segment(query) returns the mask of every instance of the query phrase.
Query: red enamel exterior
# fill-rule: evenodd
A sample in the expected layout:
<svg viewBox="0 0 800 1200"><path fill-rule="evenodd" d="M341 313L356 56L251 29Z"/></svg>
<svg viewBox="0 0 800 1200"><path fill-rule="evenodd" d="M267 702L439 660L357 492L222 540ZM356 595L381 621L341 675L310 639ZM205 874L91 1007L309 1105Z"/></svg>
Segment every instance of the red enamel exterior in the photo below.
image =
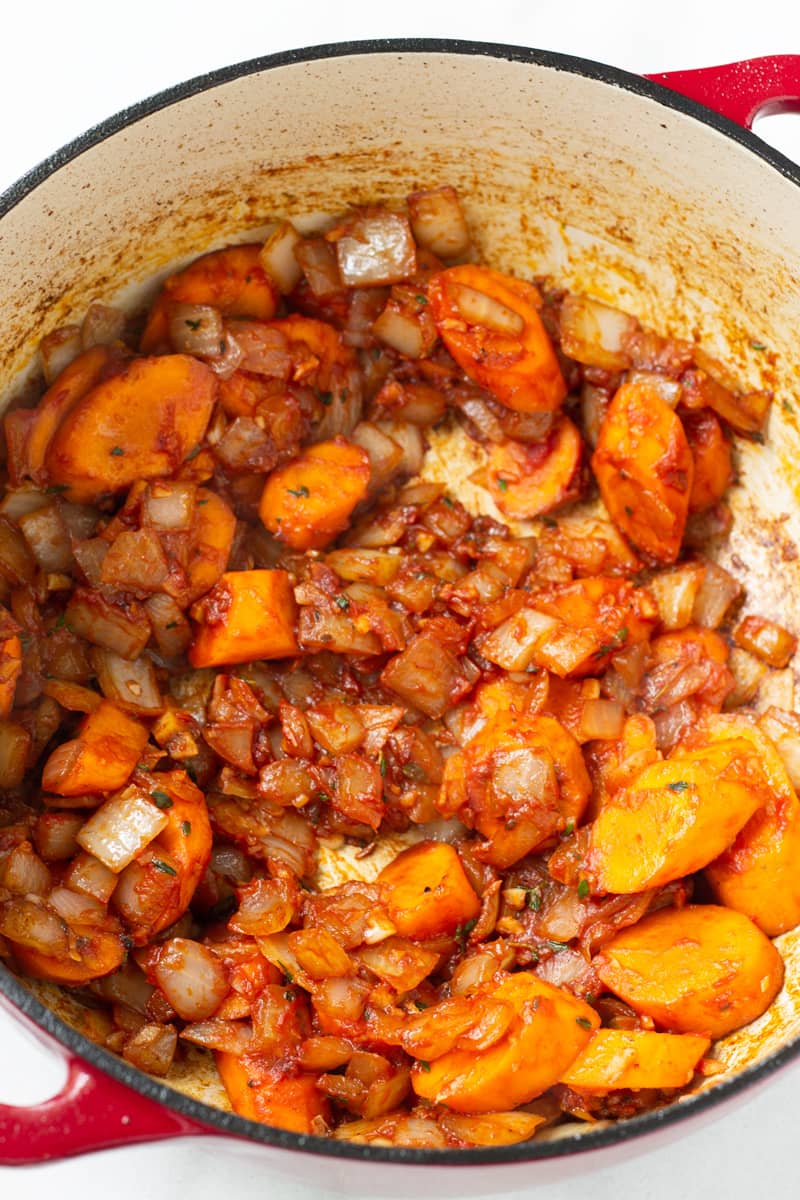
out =
<svg viewBox="0 0 800 1200"><path fill-rule="evenodd" d="M785 54L750 59L714 67L648 75L647 78L711 109L746 128L751 129L756 117L783 112L800 112L800 55Z"/></svg>

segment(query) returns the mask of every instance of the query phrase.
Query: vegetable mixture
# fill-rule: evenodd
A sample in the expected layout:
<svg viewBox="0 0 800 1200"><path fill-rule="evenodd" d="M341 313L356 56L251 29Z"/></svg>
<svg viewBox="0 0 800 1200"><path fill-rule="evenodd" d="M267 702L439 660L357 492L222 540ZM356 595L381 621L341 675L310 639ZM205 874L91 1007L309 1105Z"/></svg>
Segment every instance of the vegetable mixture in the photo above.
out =
<svg viewBox="0 0 800 1200"><path fill-rule="evenodd" d="M763 1014L782 985L783 961L770 939L800 922L800 722L785 698L794 634L742 608L742 585L702 552L727 532L736 437L760 437L772 396L738 390L725 367L688 342L660 336L590 297L548 289L477 264L457 193L444 186L408 196L405 207L350 210L310 237L281 221L264 241L208 252L166 279L142 321L95 302L81 324L57 329L40 346L46 388L36 404L7 412L0 540L0 956L26 975L74 988L96 1008L102 1042L140 1069L164 1077L190 1044L212 1051L234 1110L259 1122L350 1141L432 1148L517 1143L564 1119L623 1118L669 1102L689 1085L723 1070L711 1043ZM426 470L426 448L446 436L472 446L481 510L470 511ZM320 883L321 857L339 863L340 883Z"/></svg>

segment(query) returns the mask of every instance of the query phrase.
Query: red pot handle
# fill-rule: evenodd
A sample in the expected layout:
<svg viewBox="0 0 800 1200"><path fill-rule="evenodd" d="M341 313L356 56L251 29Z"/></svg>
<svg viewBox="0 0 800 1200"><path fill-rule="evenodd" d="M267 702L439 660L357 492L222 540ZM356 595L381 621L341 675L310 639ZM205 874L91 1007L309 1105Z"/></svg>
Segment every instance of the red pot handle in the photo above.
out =
<svg viewBox="0 0 800 1200"><path fill-rule="evenodd" d="M67 1080L59 1093L42 1104L26 1107L0 1104L0 1166L27 1165L113 1147L180 1136L214 1132L126 1087L90 1064L70 1055Z"/></svg>
<svg viewBox="0 0 800 1200"><path fill-rule="evenodd" d="M750 59L714 67L648 75L647 78L702 104L750 130L757 116L790 111L800 112L800 55L783 54Z"/></svg>

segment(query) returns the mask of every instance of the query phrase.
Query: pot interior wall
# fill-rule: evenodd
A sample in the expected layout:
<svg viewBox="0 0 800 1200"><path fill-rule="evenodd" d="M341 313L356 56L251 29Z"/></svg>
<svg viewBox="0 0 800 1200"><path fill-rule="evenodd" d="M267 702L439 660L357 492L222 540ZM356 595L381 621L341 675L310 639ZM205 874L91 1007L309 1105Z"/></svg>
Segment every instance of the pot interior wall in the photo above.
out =
<svg viewBox="0 0 800 1200"><path fill-rule="evenodd" d="M619 305L656 329L695 339L732 366L741 386L774 388L777 395L765 446L739 443L739 486L733 490L734 531L718 555L723 562L735 555L753 610L800 628L800 528L797 469L800 438L793 414L800 397L800 368L794 346L800 321L798 186L738 143L691 117L609 82L546 66L477 54L419 52L354 54L256 70L143 116L75 156L9 210L0 223L0 393L10 394L46 332L81 315L91 298L139 307L169 265L227 241L246 238L277 216L312 217L356 203L399 200L414 188L449 183L459 188L483 259L522 276L541 275ZM792 933L780 940L789 965L787 989L752 1031L729 1038L725 1054L737 1067L766 1054L800 1031L800 941ZM794 682L791 669L781 680L784 697Z"/></svg>

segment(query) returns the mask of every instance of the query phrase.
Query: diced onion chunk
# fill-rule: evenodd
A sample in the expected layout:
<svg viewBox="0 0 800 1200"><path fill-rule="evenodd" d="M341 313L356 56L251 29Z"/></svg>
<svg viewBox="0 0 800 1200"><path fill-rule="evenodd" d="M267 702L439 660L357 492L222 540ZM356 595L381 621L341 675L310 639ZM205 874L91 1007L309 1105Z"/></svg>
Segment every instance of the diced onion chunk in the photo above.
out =
<svg viewBox="0 0 800 1200"><path fill-rule="evenodd" d="M77 840L84 850L98 859L113 872L120 873L164 829L168 821L167 815L158 808L155 803L134 786L130 786L104 803L89 819L78 834Z"/></svg>

